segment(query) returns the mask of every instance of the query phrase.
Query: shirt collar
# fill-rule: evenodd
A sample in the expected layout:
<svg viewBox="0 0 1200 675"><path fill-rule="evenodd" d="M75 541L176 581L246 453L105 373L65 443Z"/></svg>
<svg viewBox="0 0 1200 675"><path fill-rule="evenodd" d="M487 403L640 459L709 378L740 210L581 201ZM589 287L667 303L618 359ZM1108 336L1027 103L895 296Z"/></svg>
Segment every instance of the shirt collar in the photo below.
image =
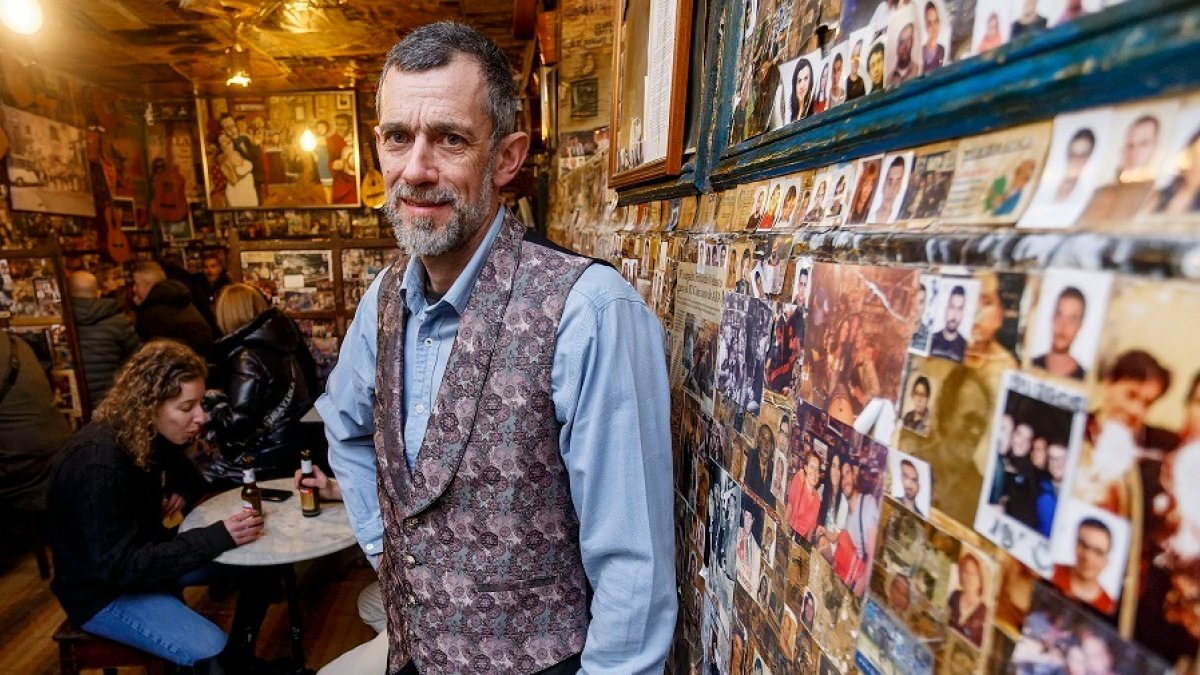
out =
<svg viewBox="0 0 1200 675"><path fill-rule="evenodd" d="M462 315L487 257L507 215L506 207L500 206L484 238L466 266L447 292L434 306L449 305L457 314ZM413 256L409 261L400 289L410 313L419 313L427 304L425 293L425 271L419 257ZM415 292L409 293L410 288Z"/></svg>

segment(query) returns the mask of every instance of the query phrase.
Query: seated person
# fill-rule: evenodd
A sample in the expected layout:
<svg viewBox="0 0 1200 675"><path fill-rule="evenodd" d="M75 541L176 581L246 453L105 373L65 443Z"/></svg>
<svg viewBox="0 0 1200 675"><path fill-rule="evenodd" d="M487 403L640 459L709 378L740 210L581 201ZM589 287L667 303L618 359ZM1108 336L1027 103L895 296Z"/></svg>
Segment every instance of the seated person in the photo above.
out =
<svg viewBox="0 0 1200 675"><path fill-rule="evenodd" d="M176 664L195 667L197 673L224 672L236 660L233 649L226 655L227 636L212 622L189 608L179 597L179 589L222 574L233 575L232 570L211 562L223 552L256 540L262 532L263 519L252 510L241 510L214 524L180 533L167 528L191 500L206 488L182 449L196 438L205 420L201 406L206 372L205 362L184 344L168 340L151 341L134 354L118 374L109 396L96 409L93 420L68 440L52 472L49 491L50 537L56 568L51 587L72 622L85 631L132 646ZM241 594L234 618L234 628L244 627L251 647L266 606L258 594Z"/></svg>

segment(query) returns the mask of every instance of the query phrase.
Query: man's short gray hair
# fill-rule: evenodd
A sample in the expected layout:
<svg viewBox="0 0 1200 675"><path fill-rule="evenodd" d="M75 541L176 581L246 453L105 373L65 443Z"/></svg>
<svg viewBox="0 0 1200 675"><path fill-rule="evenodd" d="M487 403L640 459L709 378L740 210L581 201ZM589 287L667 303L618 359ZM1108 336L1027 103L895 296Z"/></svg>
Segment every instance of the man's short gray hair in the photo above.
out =
<svg viewBox="0 0 1200 675"><path fill-rule="evenodd" d="M452 21L442 21L419 27L395 45L390 51L381 72L376 100L378 115L381 109L383 81L390 69L394 68L401 72L426 72L446 65L459 53L476 61L488 86L487 103L493 127L491 142L493 146L501 139L514 131L518 100L518 94L510 61L501 48L493 41L472 27Z"/></svg>

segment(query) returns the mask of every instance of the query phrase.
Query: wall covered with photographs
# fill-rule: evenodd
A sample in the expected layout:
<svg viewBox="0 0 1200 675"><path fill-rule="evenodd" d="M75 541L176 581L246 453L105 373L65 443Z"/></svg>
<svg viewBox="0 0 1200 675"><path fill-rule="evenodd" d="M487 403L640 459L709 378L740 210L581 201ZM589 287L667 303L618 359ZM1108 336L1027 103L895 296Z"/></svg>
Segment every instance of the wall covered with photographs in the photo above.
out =
<svg viewBox="0 0 1200 675"><path fill-rule="evenodd" d="M1196 673L1200 641L1200 508L1184 486L1200 464L1200 362L1190 338L1200 327L1200 93L1200 81L1167 62L1199 48L1176 34L1200 13L1180 2L1118 3L1038 0L895 2L741 0L715 4L710 35L722 44L709 66L708 135L678 179L610 191L607 157L572 163L554 187L549 233L562 244L613 263L662 319L672 391L679 622L668 670L679 673ZM1079 64L1106 54L1097 82L1154 63L1159 69L1098 89ZM1118 54L1112 44L1132 48L1141 33L1154 43Z"/></svg>

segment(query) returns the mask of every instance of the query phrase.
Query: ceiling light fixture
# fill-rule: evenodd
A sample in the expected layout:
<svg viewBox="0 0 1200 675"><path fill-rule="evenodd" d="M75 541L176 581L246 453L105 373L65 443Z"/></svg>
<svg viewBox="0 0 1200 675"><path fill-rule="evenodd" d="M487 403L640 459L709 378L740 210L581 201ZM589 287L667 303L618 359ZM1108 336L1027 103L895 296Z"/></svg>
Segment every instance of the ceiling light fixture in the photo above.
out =
<svg viewBox="0 0 1200 675"><path fill-rule="evenodd" d="M235 42L227 51L229 58L229 67L228 76L226 82L226 86L236 86L247 87L252 81L250 74L249 59L249 54L239 43Z"/></svg>
<svg viewBox="0 0 1200 675"><path fill-rule="evenodd" d="M44 17L42 8L38 0L0 0L0 19L11 30L19 34L28 35L34 34L41 28Z"/></svg>

